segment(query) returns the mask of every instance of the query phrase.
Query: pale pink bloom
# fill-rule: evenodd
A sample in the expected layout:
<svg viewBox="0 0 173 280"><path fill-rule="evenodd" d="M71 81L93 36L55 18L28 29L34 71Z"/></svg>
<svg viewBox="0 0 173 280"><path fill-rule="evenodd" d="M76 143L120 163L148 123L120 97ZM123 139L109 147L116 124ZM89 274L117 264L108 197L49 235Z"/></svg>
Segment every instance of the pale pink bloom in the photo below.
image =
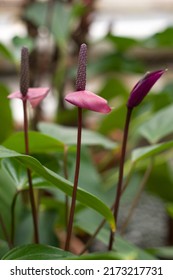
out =
<svg viewBox="0 0 173 280"><path fill-rule="evenodd" d="M26 95L24 97L20 91L19 91L12 93L9 95L8 96L9 99L18 98L22 100L28 100L33 108L37 106L47 95L50 89L48 88L29 88Z"/></svg>
<svg viewBox="0 0 173 280"><path fill-rule="evenodd" d="M89 91L85 90L79 90L81 91L72 92L66 95L65 100L74 105L78 107L94 111L99 112L105 114L110 112L111 110L107 103L107 100Z"/></svg>

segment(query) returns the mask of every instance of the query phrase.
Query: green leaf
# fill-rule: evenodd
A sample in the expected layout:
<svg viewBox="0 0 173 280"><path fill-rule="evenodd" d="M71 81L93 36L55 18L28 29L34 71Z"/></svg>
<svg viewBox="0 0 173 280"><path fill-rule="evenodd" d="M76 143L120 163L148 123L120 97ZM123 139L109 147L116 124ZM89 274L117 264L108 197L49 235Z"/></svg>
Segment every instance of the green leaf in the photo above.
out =
<svg viewBox="0 0 173 280"><path fill-rule="evenodd" d="M53 7L50 7L48 3L43 3L37 2L28 6L24 14L25 18L30 21L37 26L37 27L46 25L47 14L49 10L51 14L51 32L52 32L57 43L62 47L64 46L68 37L70 33L71 25L72 11L71 7L58 2L54 2Z"/></svg>
<svg viewBox="0 0 173 280"><path fill-rule="evenodd" d="M113 99L113 98L117 97L117 96L122 98L127 100L128 94L129 94L127 89L126 89L124 85L121 81L121 80L113 78L108 78L99 93L99 95L107 100Z"/></svg>
<svg viewBox="0 0 173 280"><path fill-rule="evenodd" d="M116 129L123 129L124 125L125 119L124 120L126 113L126 107L124 102L121 102L120 106L112 111L111 114L106 115L103 119L100 125L99 130L101 133L105 133L105 134L115 130Z"/></svg>
<svg viewBox="0 0 173 280"><path fill-rule="evenodd" d="M140 127L139 132L142 136L146 138L152 144L157 142L166 136L173 132L173 105L171 105L159 111L145 123Z"/></svg>
<svg viewBox="0 0 173 280"><path fill-rule="evenodd" d="M145 159L149 157L152 157L157 155L173 147L173 141L170 141L166 142L159 144L149 146L135 149L132 153L132 161L135 162Z"/></svg>
<svg viewBox="0 0 173 280"><path fill-rule="evenodd" d="M14 63L15 59L14 61L14 57L7 47L2 43L0 41L0 56L1 56L6 59L13 63Z"/></svg>
<svg viewBox="0 0 173 280"><path fill-rule="evenodd" d="M30 152L31 154L36 153L42 153L55 151L57 152L61 151L61 153L64 149L64 145L61 141L50 136L39 132L33 131L29 131L29 142ZM17 132L13 134L7 139L5 141L3 144L6 148L14 150L20 153L25 153L24 134L23 132Z"/></svg>
<svg viewBox="0 0 173 280"><path fill-rule="evenodd" d="M43 166L42 166L40 162L34 158L30 156L23 155L11 150L7 149L2 146L0 146L0 158L10 158L10 157L18 159L19 162L24 165L33 170L42 177L53 184L53 185L59 189L63 192L70 196L72 196L72 194L73 184L65 179L58 175L54 172ZM115 228L114 219L112 213L108 207L101 201L96 197L85 191L80 188L78 188L77 195L77 200L83 204L93 209L103 215L110 224L110 225L113 229Z"/></svg>
<svg viewBox="0 0 173 280"><path fill-rule="evenodd" d="M61 3L56 3L56 4L54 7L54 13L52 23L52 32L54 35L56 41L63 49L63 46L66 46L67 41L70 34L70 32L72 28L72 12L71 7L69 4L68 6Z"/></svg>
<svg viewBox="0 0 173 280"><path fill-rule="evenodd" d="M112 72L115 73L115 71L122 72L129 72L127 73L135 72L139 73L140 72L144 72L144 67L141 62L140 62L133 58L128 57L121 53L115 53L115 52L110 54L110 53L98 58L95 60L94 60L88 64L88 69L89 75L101 74L104 73L108 74L108 72Z"/></svg>
<svg viewBox="0 0 173 280"><path fill-rule="evenodd" d="M146 39L143 41L143 45L146 47L155 48L159 48L167 47L165 48L172 47L173 45L173 40L172 35L173 31L173 27L169 27L160 32L156 33L150 37Z"/></svg>
<svg viewBox="0 0 173 280"><path fill-rule="evenodd" d="M51 124L42 122L38 124L38 129L43 133L51 136L69 146L71 146L76 145L77 133L77 128L74 128L62 126L55 124ZM116 147L118 145L112 141L108 139L102 135L93 131L85 129L83 129L82 132L82 145L90 146L99 145L103 147L108 149L112 149Z"/></svg>
<svg viewBox="0 0 173 280"><path fill-rule="evenodd" d="M10 107L9 101L7 98L8 93L9 95L9 91L7 87L1 83L0 84L0 102L1 106L0 115L1 124L0 137L0 142L4 141L11 133L13 129L13 124L12 115Z"/></svg>
<svg viewBox="0 0 173 280"><path fill-rule="evenodd" d="M34 42L33 38L29 37L30 36L22 37L18 36L14 36L12 40L12 41L15 46L16 47L21 49L24 45L25 46L29 49L30 53L33 49L34 47Z"/></svg>
<svg viewBox="0 0 173 280"><path fill-rule="evenodd" d="M167 260L172 260L173 258L173 246L171 246L167 247L169 246L165 247L167 246L164 247L152 248L148 250L151 253L155 255L159 258Z"/></svg>
<svg viewBox="0 0 173 280"><path fill-rule="evenodd" d="M107 39L112 43L115 45L116 50L121 51L119 52L123 52L138 44L138 41L132 38L125 37L115 36L111 34L107 35L106 39Z"/></svg>
<svg viewBox="0 0 173 280"><path fill-rule="evenodd" d="M152 254L149 253L132 244L119 235L117 234L116 233L116 238L113 246L113 250L115 250L117 254L117 256L124 256L124 259L133 259L140 260L155 259ZM79 216L76 225L77 227L83 230L91 235L94 233L98 225L97 225L95 221L93 223L93 219L91 218L91 214L90 210L85 210L80 217ZM108 241L110 236L110 232L108 228L102 228L102 230L98 233L96 238L101 241L101 242L107 246L108 246ZM97 220L97 223L99 223L99 220Z"/></svg>
<svg viewBox="0 0 173 280"><path fill-rule="evenodd" d="M85 255L75 257L71 257L68 259L77 260L132 260L136 259L136 254L128 253L130 254L123 254L116 252L104 252L99 253L93 253Z"/></svg>
<svg viewBox="0 0 173 280"><path fill-rule="evenodd" d="M7 242L3 241L5 240L0 240L0 260L4 255L5 254L9 251L9 248Z"/></svg>
<svg viewBox="0 0 173 280"><path fill-rule="evenodd" d="M172 186L173 182L172 175L172 167L171 170L169 164L166 160L166 162L162 162L161 164L156 164L153 169L148 180L147 185L147 191L148 191L152 194L156 195L162 199L164 203L172 203L173 201L173 190Z"/></svg>
<svg viewBox="0 0 173 280"><path fill-rule="evenodd" d="M28 244L30 245L25 245L18 247L15 248L8 252L2 259L5 260L61 260L69 258L69 257L73 255L69 252L64 251L60 249L51 246L40 244Z"/></svg>
<svg viewBox="0 0 173 280"><path fill-rule="evenodd" d="M16 188L15 185L11 179L5 175L7 174L1 169L0 170L0 213L4 214L2 215L3 221L6 227L8 234L10 234L11 224L11 220L10 209L13 198L16 192ZM5 238L0 225L0 239L5 239Z"/></svg>

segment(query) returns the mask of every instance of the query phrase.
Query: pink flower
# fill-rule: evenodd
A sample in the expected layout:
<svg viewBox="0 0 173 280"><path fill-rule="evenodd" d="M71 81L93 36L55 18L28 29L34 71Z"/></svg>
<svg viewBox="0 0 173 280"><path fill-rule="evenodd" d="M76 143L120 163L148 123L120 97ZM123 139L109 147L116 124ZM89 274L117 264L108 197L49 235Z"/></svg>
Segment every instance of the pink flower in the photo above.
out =
<svg viewBox="0 0 173 280"><path fill-rule="evenodd" d="M80 108L82 108L98 112L105 114L110 112L111 108L108 106L107 101L103 98L89 91L85 90L86 82L86 74L87 54L87 46L86 44L82 44L80 48L78 62L78 66L76 82L76 91L70 93L66 95L65 100L70 103Z"/></svg>
<svg viewBox="0 0 173 280"><path fill-rule="evenodd" d="M49 91L49 88L29 88L25 96L19 91L12 93L9 95L8 96L9 99L18 98L24 101L24 100L28 100L32 106L33 108L37 106L47 95Z"/></svg>
<svg viewBox="0 0 173 280"><path fill-rule="evenodd" d="M111 110L111 109L108 105L106 100L103 98L89 91L85 90L79 90L81 91L77 91L69 93L65 98L66 101L78 107L94 111L99 112L105 114L110 112Z"/></svg>

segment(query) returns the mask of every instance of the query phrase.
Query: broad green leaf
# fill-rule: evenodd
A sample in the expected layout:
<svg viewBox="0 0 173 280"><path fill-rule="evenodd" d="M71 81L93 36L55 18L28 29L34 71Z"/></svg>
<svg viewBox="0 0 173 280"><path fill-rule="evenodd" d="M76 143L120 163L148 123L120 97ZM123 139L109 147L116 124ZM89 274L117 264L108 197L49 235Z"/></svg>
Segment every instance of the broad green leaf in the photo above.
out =
<svg viewBox="0 0 173 280"><path fill-rule="evenodd" d="M49 10L51 14L51 22L50 26L56 42L62 47L64 46L67 39L72 26L71 27L71 22L72 12L71 7L63 4L64 3L55 2L53 3L53 7L48 4L50 3L45 3L37 2L28 6L28 7L25 11L24 15L26 19L30 21L37 26L43 26L47 24L47 14Z"/></svg>
<svg viewBox="0 0 173 280"><path fill-rule="evenodd" d="M148 250L148 251L157 257L162 259L165 260L163 259L168 260L172 260L173 258L173 246L166 246L168 247L164 246L166 247L162 247L152 248Z"/></svg>
<svg viewBox="0 0 173 280"><path fill-rule="evenodd" d="M42 203L40 205L39 218L38 223L39 221L39 236L40 244L48 244L52 246L57 246L58 242L57 237L55 234L55 220L57 216L57 211L53 210L46 210ZM20 216L20 220L16 228L15 239L15 246L20 246L32 243L33 241L33 221L31 211L27 207L23 207L22 211L22 215Z"/></svg>
<svg viewBox="0 0 173 280"><path fill-rule="evenodd" d="M132 161L135 162L145 159L149 157L152 157L157 155L171 148L173 148L173 141L169 141L167 142L166 142L159 144L149 146L135 149L132 153Z"/></svg>
<svg viewBox="0 0 173 280"><path fill-rule="evenodd" d="M124 85L121 81L122 80L114 78L111 78L107 79L99 93L99 95L107 100L113 99L114 98L118 96L120 96L122 98L126 98L126 101L129 93L127 89L126 89Z"/></svg>
<svg viewBox="0 0 173 280"><path fill-rule="evenodd" d="M147 252L132 244L119 235L117 234L116 233L116 238L114 243L113 250L115 250L117 254L120 254L120 256L124 256L124 260L129 258L139 260L149 260L156 259L153 255ZM98 220L93 222L92 218L90 221L91 214L90 210L85 210L78 218L76 222L76 226L91 235L94 233L100 221ZM98 234L96 238L101 241L101 242L107 246L108 246L108 242L110 235L110 230L107 228L102 228L102 229Z"/></svg>
<svg viewBox="0 0 173 280"><path fill-rule="evenodd" d="M61 141L50 136L39 132L34 131L30 131L29 134L29 146L30 152L31 154L36 153L43 153L55 151L57 152L61 151L61 153L64 149L64 145ZM23 132L17 132L13 134L7 139L5 141L3 144L6 148L14 150L20 153L25 153L24 134Z"/></svg>
<svg viewBox="0 0 173 280"><path fill-rule="evenodd" d="M0 146L0 158L15 158L22 164L33 170L42 177L53 184L53 185L59 189L63 192L70 196L72 195L73 184L65 179L58 175L54 172L43 166L42 166L40 162L34 158L30 156L23 155L11 150L7 149L2 146ZM113 229L115 228L114 219L112 213L108 207L101 201L96 197L85 191L80 188L78 188L77 196L77 200L83 204L93 209L98 212L102 215L109 221L110 225Z"/></svg>
<svg viewBox="0 0 173 280"><path fill-rule="evenodd" d="M163 162L163 163L155 165L151 173L147 183L147 190L151 193L158 196L162 199L165 204L165 202L172 203L173 201L173 189L172 184L173 186L172 169L169 165L169 162Z"/></svg>
<svg viewBox="0 0 173 280"><path fill-rule="evenodd" d="M30 21L37 26L43 26L45 25L47 9L48 7L46 3L41 3L37 2L28 6L24 11L24 17L28 20Z"/></svg>
<svg viewBox="0 0 173 280"><path fill-rule="evenodd" d="M163 138L163 137L167 136L173 132L173 124L172 126L173 120L173 105L171 105L159 111L145 123L140 127L139 132L142 136L146 138L149 142L153 144L157 142Z"/></svg>
<svg viewBox="0 0 173 280"><path fill-rule="evenodd" d="M173 216L173 203L169 203L166 205L166 209L168 214L171 218L172 220Z"/></svg>
<svg viewBox="0 0 173 280"><path fill-rule="evenodd" d="M167 47L165 48L172 47L173 45L173 40L172 35L173 31L173 27L169 27L160 32L156 33L150 37L144 40L143 43L144 46L150 48L160 48Z"/></svg>
<svg viewBox="0 0 173 280"><path fill-rule="evenodd" d="M106 39L107 39L112 43L115 45L116 50L121 51L119 52L123 52L138 44L138 41L132 38L125 37L115 36L111 34L107 35Z"/></svg>
<svg viewBox="0 0 173 280"><path fill-rule="evenodd" d="M14 63L14 57L10 51L4 44L0 42L0 56L1 56L6 59L13 63Z"/></svg>
<svg viewBox="0 0 173 280"><path fill-rule="evenodd" d="M55 247L50 246L41 244L31 244L27 245L24 245L13 249L3 256L5 257L1 258L4 260L61 260L69 258L69 257L73 255L69 252L64 251Z"/></svg>
<svg viewBox="0 0 173 280"><path fill-rule="evenodd" d="M136 259L136 255L135 253L123 254L116 252L101 252L97 253L93 253L79 256L75 257L69 257L70 261L71 259L74 260L134 260Z"/></svg>
<svg viewBox="0 0 173 280"><path fill-rule="evenodd" d="M66 46L68 38L72 29L72 12L70 4L69 6L68 6L61 3L56 3L56 5L54 7L54 14L52 20L52 32L57 43L63 48L63 46Z"/></svg>
<svg viewBox="0 0 173 280"><path fill-rule="evenodd" d="M15 160L17 159L12 159L6 158L2 160L1 163L2 168L5 173L6 177L7 177L12 181L14 186L15 186L16 190L19 190L25 188L28 184L28 179L26 171L26 168L24 167Z"/></svg>
<svg viewBox="0 0 173 280"><path fill-rule="evenodd" d="M9 101L7 98L8 93L9 95L9 91L7 87L1 83L0 84L0 102L1 106L0 113L1 126L0 133L0 143L3 141L12 133L13 129L13 124L12 115L10 107Z"/></svg>
<svg viewBox="0 0 173 280"><path fill-rule="evenodd" d="M4 255L5 254L9 251L9 248L7 242L3 240L0 240L0 260Z"/></svg>
<svg viewBox="0 0 173 280"><path fill-rule="evenodd" d="M77 133L77 128L68 127L62 126L55 124L51 124L42 122L38 124L38 126L39 130L43 133L51 136L69 146L71 146L76 145ZM108 139L102 135L93 131L85 129L83 129L82 132L82 145L91 146L98 145L103 146L103 147L108 149L112 149L116 147L116 143Z"/></svg>
<svg viewBox="0 0 173 280"><path fill-rule="evenodd" d="M16 187L12 180L8 177L7 177L5 172L1 169L0 170L0 212L2 216L4 224L5 224L8 234L10 234L11 224L11 218L10 209L12 202L14 196L16 192ZM0 239L5 239L4 233L3 233L0 225Z"/></svg>
<svg viewBox="0 0 173 280"><path fill-rule="evenodd" d="M30 50L28 51L32 51L34 47L34 42L33 38L32 38L28 36L24 37L16 36L14 37L13 37L12 41L13 43L16 47L21 49L24 45L25 46Z"/></svg>
<svg viewBox="0 0 173 280"><path fill-rule="evenodd" d="M102 179L94 163L93 162L92 157L90 153L90 150L86 147L84 147L81 152L81 163L80 168L79 185L83 187L82 188L90 193L91 193L109 205L109 201L106 196L105 191L104 185L102 181ZM75 156L76 155L72 154L68 156L68 160L69 160L71 164L68 168L68 172L69 180L73 181L75 169Z"/></svg>
<svg viewBox="0 0 173 280"><path fill-rule="evenodd" d="M115 131L115 129L123 129L125 120L126 111L126 107L124 102L121 102L120 106L112 111L111 114L109 114L105 116L100 124L99 131L102 133L106 133L104 134L111 132L111 131Z"/></svg>
<svg viewBox="0 0 173 280"><path fill-rule="evenodd" d="M88 64L88 69L89 75L101 74L106 73L107 75L110 71L111 72L115 73L115 71L122 72L134 72L138 73L140 72L144 72L144 67L141 62L133 58L128 57L121 53L115 53L115 52L110 54L110 53L98 58L94 60Z"/></svg>

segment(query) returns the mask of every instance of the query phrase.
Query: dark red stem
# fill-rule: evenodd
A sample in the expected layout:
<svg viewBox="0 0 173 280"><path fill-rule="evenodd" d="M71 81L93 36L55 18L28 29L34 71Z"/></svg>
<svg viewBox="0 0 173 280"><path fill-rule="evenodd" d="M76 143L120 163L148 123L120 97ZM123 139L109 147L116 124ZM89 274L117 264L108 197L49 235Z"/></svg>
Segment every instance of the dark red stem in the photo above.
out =
<svg viewBox="0 0 173 280"><path fill-rule="evenodd" d="M77 143L76 162L75 175L74 180L74 184L73 189L71 206L70 210L69 219L67 230L67 236L65 246L65 250L69 251L70 243L72 232L72 231L74 216L76 202L77 190L79 174L80 166L80 162L81 144L82 124L82 109L78 107L78 126Z"/></svg>
<svg viewBox="0 0 173 280"><path fill-rule="evenodd" d="M35 243L39 243L38 225L37 213L35 201L34 196L33 186L32 182L32 178L30 169L27 168L27 172L29 188L29 194L31 206L33 220L34 230L34 235ZM28 128L27 110L27 100L23 100L23 104L24 122L24 130L25 148L25 154L28 155L29 155L29 145Z"/></svg>
<svg viewBox="0 0 173 280"><path fill-rule="evenodd" d="M132 111L132 108L127 108L127 112L126 119L125 123L123 140L122 147L120 162L119 171L119 176L118 181L116 194L114 206L114 218L116 223L117 223L117 219L118 215L119 206L121 194L122 185L123 181L124 166L126 150L127 142L129 127L130 120ZM109 251L112 250L114 239L114 233L111 231L109 243L108 249Z"/></svg>

